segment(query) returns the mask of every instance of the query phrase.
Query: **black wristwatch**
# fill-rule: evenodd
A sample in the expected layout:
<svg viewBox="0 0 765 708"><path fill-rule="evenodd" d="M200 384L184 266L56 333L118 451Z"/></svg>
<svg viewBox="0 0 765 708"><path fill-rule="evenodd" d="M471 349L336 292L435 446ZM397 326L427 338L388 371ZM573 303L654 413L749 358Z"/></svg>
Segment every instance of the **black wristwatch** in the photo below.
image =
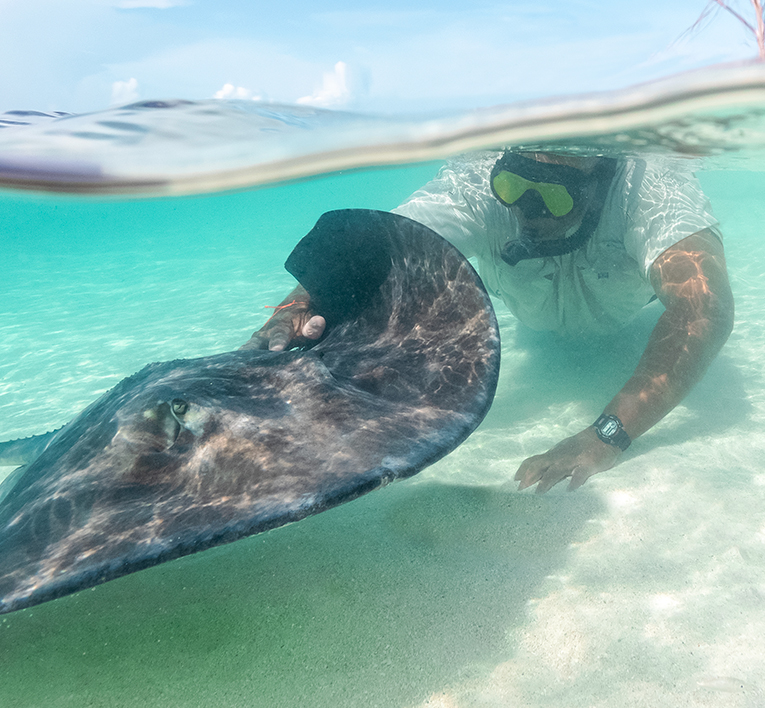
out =
<svg viewBox="0 0 765 708"><path fill-rule="evenodd" d="M624 451L628 448L631 443L631 439L624 429L621 421L617 416L613 415L601 414L594 424L599 439L605 443L615 446Z"/></svg>

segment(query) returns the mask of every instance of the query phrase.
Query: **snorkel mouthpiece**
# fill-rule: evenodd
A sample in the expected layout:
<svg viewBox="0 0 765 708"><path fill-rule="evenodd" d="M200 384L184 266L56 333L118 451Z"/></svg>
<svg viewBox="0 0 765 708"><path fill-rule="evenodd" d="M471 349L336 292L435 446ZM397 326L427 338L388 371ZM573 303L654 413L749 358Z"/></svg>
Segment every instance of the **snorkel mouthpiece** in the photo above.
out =
<svg viewBox="0 0 765 708"><path fill-rule="evenodd" d="M513 267L517 265L521 260L530 259L537 257L530 248L530 244L522 239L515 241L510 241L501 249L500 256L504 262Z"/></svg>

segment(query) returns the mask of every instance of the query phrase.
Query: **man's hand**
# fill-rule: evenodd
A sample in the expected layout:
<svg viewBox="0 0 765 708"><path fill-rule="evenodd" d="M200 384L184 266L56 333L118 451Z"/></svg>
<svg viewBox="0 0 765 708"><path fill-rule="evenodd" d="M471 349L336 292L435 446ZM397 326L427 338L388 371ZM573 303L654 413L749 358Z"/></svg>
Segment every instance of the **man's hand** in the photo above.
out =
<svg viewBox="0 0 765 708"><path fill-rule="evenodd" d="M241 349L267 349L271 351L279 351L303 345L310 341L319 339L324 332L326 324L325 319L321 316L312 314L310 310L310 299L308 294L302 286L297 286L275 310L273 315L260 330L256 331L249 340Z"/></svg>
<svg viewBox="0 0 765 708"><path fill-rule="evenodd" d="M521 465L515 475L515 481L520 482L519 491L537 483L536 493L544 493L565 478L572 478L567 489L571 491L581 486L590 476L609 469L614 466L621 452L619 448L601 441L597 435L595 428L591 426L579 433L563 440L546 453L528 458Z"/></svg>

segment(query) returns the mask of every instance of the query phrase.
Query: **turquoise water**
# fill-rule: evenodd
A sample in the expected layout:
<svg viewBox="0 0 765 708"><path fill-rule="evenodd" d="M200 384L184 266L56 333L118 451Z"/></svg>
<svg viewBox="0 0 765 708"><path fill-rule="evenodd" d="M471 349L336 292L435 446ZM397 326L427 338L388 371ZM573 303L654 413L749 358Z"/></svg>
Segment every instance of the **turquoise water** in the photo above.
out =
<svg viewBox="0 0 765 708"><path fill-rule="evenodd" d="M228 195L136 201L96 201L74 198L5 194L1 200L4 268L0 306L0 412L4 439L59 426L105 390L148 362L229 351L242 345L272 314L264 306L278 304L295 282L282 266L289 252L325 210L354 207L391 209L435 172L437 163L364 174L335 175L314 181Z"/></svg>
<svg viewBox="0 0 765 708"><path fill-rule="evenodd" d="M543 497L517 492L510 480L520 462L592 421L634 368L659 310L654 304L614 342L572 345L523 329L498 305L504 360L495 404L481 427L455 452L415 477L300 523L150 569L65 598L0 618L0 707L55 706L399 706L761 706L765 700L765 469L765 384L762 373L765 308L764 173L742 170L704 172L699 177L722 225L737 308L735 332L705 378L681 406L633 445L620 466L591 480L573 495L557 488ZM5 193L0 198L3 271L0 287L0 436L5 439L43 432L64 423L106 389L150 361L210 354L238 347L262 323L293 282L281 266L292 247L325 210L344 207L392 208L435 173L438 162L345 174L250 192L170 199L115 201Z"/></svg>

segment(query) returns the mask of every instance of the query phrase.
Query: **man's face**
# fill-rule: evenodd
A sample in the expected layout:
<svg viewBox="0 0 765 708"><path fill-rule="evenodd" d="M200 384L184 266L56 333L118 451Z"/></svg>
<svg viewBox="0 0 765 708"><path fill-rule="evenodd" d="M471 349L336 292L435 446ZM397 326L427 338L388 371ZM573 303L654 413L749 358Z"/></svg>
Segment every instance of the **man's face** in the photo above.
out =
<svg viewBox="0 0 765 708"><path fill-rule="evenodd" d="M527 218L520 207L516 206L510 207L518 221L521 232L535 241L543 241L560 240L565 238L579 227L582 221L583 211L582 205L576 205L567 215L560 217L553 217L550 213L537 215L531 218Z"/></svg>
<svg viewBox="0 0 765 708"><path fill-rule="evenodd" d="M554 217L545 207L540 196L530 191L510 207L517 219L522 233L534 241L548 241L564 239L579 228L588 202L592 195L592 189L585 189L580 198L569 213L559 217ZM536 156L537 161L549 164L560 164L576 170L581 173L583 184L589 183L588 172L583 168L586 163L571 156L560 156L549 154ZM524 200L536 200L535 209L524 209Z"/></svg>

